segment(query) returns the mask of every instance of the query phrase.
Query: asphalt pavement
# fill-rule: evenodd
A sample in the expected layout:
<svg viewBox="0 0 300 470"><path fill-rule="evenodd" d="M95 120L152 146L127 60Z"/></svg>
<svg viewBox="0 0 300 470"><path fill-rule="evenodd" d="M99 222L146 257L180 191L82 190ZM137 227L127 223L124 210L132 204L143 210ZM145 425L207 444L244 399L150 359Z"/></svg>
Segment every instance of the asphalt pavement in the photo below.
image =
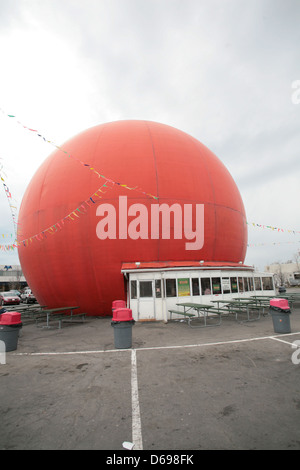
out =
<svg viewBox="0 0 300 470"><path fill-rule="evenodd" d="M300 450L300 305L295 304L290 320L291 334L275 334L271 315L267 315L254 322L237 322L233 316L224 318L220 326L201 328L190 328L185 321L136 323L132 328L132 347L128 349L116 349L111 318L88 317L84 323L64 323L62 328L45 329L33 322L23 325L16 350L6 353L5 363L0 364L0 450L35 450L93 450L122 451L126 447L134 450L162 451L169 450L190 453L197 450L246 450L250 449L281 450Z"/></svg>

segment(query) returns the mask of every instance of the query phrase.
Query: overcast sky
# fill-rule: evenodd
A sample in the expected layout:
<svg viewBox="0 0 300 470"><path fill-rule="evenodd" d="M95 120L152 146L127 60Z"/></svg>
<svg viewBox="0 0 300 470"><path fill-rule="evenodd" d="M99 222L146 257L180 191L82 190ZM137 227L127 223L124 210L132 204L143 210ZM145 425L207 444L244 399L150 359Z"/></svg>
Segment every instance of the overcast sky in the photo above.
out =
<svg viewBox="0 0 300 470"><path fill-rule="evenodd" d="M300 95L294 87L300 79L300 0L0 0L0 91L0 108L6 112L0 114L0 162L4 179L18 208L29 181L41 163L55 149L35 134L17 124L16 119L8 118L6 114L14 114L24 125L36 129L49 140L59 145L82 130L101 123L123 119L147 119L171 125L193 136L210 148L224 163L237 183L244 202L248 222L283 228L283 232L249 226L249 245L246 262L261 269L270 262L290 260L300 248L300 234L290 234L287 230L300 231L299 203L300 197ZM11 211L5 191L0 187L0 243L10 243L9 234L13 232ZM18 264L17 254L0 252L0 264Z"/></svg>

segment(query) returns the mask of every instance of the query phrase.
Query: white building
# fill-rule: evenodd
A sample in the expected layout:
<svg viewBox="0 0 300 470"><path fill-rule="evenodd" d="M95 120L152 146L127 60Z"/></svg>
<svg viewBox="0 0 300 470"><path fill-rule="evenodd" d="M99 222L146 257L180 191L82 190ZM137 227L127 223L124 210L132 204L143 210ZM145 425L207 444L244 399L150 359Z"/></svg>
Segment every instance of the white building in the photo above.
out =
<svg viewBox="0 0 300 470"><path fill-rule="evenodd" d="M275 263L265 267L265 272L274 274L275 285L277 286L282 285L291 286L300 286L300 268L299 263L287 262L289 263Z"/></svg>
<svg viewBox="0 0 300 470"><path fill-rule="evenodd" d="M20 265L0 265L0 291L6 291L12 289L17 289L25 287L27 284Z"/></svg>
<svg viewBox="0 0 300 470"><path fill-rule="evenodd" d="M205 304L210 304L214 300L225 300L237 297L247 298L253 295L275 295L275 288L272 274L254 272L254 268L234 263L195 262L147 262L123 263L122 271L127 281L128 290L127 295L127 305L132 311L134 320L161 320L165 321L169 320L168 310L177 308L176 304L183 302L189 302Z"/></svg>

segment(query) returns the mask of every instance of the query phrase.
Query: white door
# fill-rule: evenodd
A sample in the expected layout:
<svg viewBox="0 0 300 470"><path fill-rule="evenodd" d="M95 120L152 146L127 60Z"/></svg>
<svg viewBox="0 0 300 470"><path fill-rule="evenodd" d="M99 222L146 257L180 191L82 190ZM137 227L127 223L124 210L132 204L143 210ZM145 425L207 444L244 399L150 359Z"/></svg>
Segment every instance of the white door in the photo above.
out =
<svg viewBox="0 0 300 470"><path fill-rule="evenodd" d="M139 280L138 304L138 320L147 319L156 319L155 298L155 280Z"/></svg>

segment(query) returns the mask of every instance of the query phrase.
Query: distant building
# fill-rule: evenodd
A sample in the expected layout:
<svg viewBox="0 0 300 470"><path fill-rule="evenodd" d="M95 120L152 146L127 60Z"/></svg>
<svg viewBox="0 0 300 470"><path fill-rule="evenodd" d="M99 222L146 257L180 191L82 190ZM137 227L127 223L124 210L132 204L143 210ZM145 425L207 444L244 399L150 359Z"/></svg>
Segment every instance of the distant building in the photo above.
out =
<svg viewBox="0 0 300 470"><path fill-rule="evenodd" d="M300 286L300 268L299 263L288 262L286 263L275 263L265 267L265 272L274 274L274 279L276 286L283 285L288 286L286 287Z"/></svg>
<svg viewBox="0 0 300 470"><path fill-rule="evenodd" d="M0 265L0 291L5 291L13 289L19 290L27 285L27 283L24 276L20 265Z"/></svg>

